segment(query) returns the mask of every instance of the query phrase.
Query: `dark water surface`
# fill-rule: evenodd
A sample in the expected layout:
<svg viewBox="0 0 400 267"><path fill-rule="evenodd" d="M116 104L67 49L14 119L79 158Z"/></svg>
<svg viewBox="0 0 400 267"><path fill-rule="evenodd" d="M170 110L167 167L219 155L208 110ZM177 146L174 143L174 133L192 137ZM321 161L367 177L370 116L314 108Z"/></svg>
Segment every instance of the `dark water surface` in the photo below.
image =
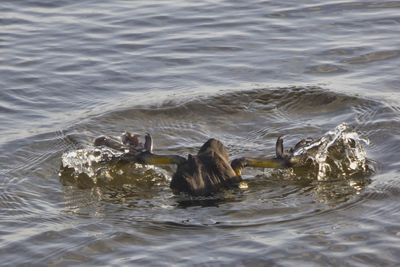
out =
<svg viewBox="0 0 400 267"><path fill-rule="evenodd" d="M2 0L0 4L0 245L1 265L61 266L74 265L118 266L147 265L156 266L187 265L302 266L397 266L400 261L400 164L400 1L98 1ZM94 137L103 134L118 136L124 130L153 133L157 152L185 154L194 152L210 137L218 138L229 148L232 157L246 155L271 155L277 136L284 134L289 145L306 136L320 136L345 121L371 143L366 147L368 158L375 162L376 172L362 185L344 181L322 182L283 178L268 171L245 170L248 189L228 191L208 199L193 199L173 195L168 186L171 170L166 168L117 186L87 188L77 185L63 185L58 175L62 153L89 145Z"/></svg>

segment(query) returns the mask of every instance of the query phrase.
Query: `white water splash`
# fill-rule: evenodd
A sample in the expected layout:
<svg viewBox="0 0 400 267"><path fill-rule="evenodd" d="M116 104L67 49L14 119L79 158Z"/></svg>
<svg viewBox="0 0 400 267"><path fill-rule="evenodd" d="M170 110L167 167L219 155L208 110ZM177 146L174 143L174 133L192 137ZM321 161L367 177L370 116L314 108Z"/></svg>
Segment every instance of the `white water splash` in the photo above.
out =
<svg viewBox="0 0 400 267"><path fill-rule="evenodd" d="M302 161L311 160L317 169L317 179L320 181L324 181L333 176L336 177L349 177L355 174L369 172L364 144L368 145L369 141L360 137L357 132L352 131L346 123L342 123L333 130L326 133L324 136L317 140L312 142L305 146L300 148L293 152L293 156L296 157L302 158Z"/></svg>
<svg viewBox="0 0 400 267"><path fill-rule="evenodd" d="M124 153L104 147L87 147L89 148L79 149L62 154L62 166L60 170L59 175L64 184L78 184L84 187L92 187L98 185L120 185L136 183L140 182L141 180L153 183L160 181L169 177L166 172L152 165L144 165L136 163L119 164L118 158Z"/></svg>
<svg viewBox="0 0 400 267"><path fill-rule="evenodd" d="M90 177L95 177L98 167L99 163L108 161L113 158L121 155L123 153L117 152L106 148L100 147L102 148L90 148L80 149L68 152L62 155L62 166L65 168L69 168L74 169L76 174L84 173Z"/></svg>

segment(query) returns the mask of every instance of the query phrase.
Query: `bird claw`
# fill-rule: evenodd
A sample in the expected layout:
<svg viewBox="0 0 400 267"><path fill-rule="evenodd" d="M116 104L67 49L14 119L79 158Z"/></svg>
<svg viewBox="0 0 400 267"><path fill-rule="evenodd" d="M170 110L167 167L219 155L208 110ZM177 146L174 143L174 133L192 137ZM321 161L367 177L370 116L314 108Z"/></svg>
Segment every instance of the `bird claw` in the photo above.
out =
<svg viewBox="0 0 400 267"><path fill-rule="evenodd" d="M136 154L142 152L152 152L153 146L153 142L150 134L147 133L145 137L145 144L141 143L139 139L140 135L136 134L132 134L126 131L121 135L120 140L111 137L105 136L101 136L96 138L93 142L94 146L104 146L110 148L130 154Z"/></svg>

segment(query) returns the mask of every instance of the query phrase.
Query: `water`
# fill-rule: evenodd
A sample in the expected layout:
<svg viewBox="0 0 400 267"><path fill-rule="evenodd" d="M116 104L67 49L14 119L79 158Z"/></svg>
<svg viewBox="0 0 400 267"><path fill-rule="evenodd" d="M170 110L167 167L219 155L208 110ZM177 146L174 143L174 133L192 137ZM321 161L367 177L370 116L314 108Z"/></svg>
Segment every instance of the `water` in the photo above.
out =
<svg viewBox="0 0 400 267"><path fill-rule="evenodd" d="M396 266L400 259L400 209L398 203L400 196L399 167L400 99L399 90L400 49L400 1L258 1L85 1L5 0L0 2L0 242L2 265L14 266L119 265L199 265L290 266L296 264L307 266ZM348 180L318 181L260 170L247 170L243 173L249 188L224 192L211 198L193 199L173 195L168 186L171 168L144 170L123 175L124 182L97 186L64 182L58 175L63 153L90 146L94 137L104 134L118 136L125 130L141 133L150 132L154 136L157 153L193 154L210 136L219 139L228 147L232 157L272 155L277 137L283 134L288 147L305 137L319 138L342 123L347 123L361 138L370 141L365 147L367 157L373 164L376 173Z"/></svg>

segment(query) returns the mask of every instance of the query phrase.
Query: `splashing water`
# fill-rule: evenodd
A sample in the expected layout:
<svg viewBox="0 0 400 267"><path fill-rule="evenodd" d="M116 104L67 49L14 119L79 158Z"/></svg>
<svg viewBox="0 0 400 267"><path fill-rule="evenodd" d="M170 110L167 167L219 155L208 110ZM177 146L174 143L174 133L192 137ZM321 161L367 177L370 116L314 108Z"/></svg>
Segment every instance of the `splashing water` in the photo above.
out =
<svg viewBox="0 0 400 267"><path fill-rule="evenodd" d="M62 166L68 168L72 168L77 174L82 173L86 173L90 177L94 177L98 170L99 164L100 166L102 162L106 162L123 154L120 152L118 152L103 147L99 148L92 148L80 149L63 154L62 159Z"/></svg>
<svg viewBox="0 0 400 267"><path fill-rule="evenodd" d="M129 184L146 184L151 185L165 180L168 176L165 171L154 166L150 165L144 165L136 163L127 163L119 162L118 158L124 153L103 147L89 148L80 149L64 153L62 157L62 165L59 174L61 181L64 185L76 184L80 187L88 188L96 186L119 186Z"/></svg>
<svg viewBox="0 0 400 267"><path fill-rule="evenodd" d="M318 181L324 181L337 178L347 178L362 174L367 174L372 171L372 166L369 165L366 157L366 153L363 144L368 145L369 141L360 137L357 132L352 131L346 123L342 123L333 130L328 132L322 137L320 139L313 141L308 140L305 146L298 148L293 152L293 156L306 167L315 172Z"/></svg>

